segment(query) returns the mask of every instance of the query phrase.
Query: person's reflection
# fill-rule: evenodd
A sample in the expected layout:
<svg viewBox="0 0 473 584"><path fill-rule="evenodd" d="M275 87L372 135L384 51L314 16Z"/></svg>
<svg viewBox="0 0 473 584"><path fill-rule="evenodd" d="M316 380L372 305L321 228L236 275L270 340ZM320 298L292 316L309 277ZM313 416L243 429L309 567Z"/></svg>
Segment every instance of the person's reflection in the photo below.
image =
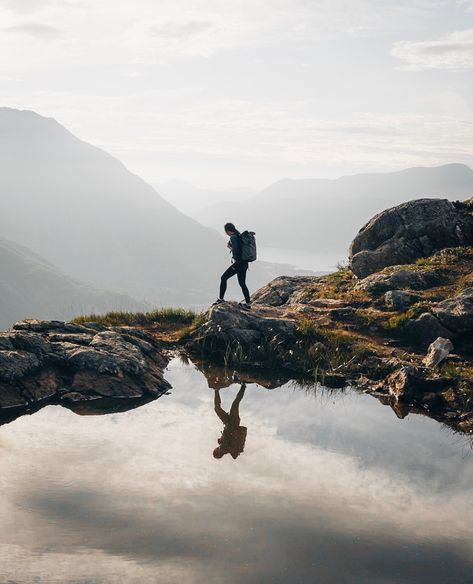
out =
<svg viewBox="0 0 473 584"><path fill-rule="evenodd" d="M246 387L244 382L234 400L229 413L225 412L221 406L221 401L219 389L215 389L214 404L215 412L223 423L224 427L221 436L218 440L219 445L213 450L213 456L218 459L229 453L235 459L243 452L247 433L247 428L240 425L239 405L244 395Z"/></svg>

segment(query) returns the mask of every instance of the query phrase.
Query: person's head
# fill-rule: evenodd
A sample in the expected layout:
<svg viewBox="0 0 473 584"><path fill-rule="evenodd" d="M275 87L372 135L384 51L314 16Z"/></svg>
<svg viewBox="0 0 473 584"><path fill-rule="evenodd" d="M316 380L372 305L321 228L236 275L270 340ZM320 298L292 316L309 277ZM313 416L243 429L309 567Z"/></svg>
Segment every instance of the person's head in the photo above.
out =
<svg viewBox="0 0 473 584"><path fill-rule="evenodd" d="M227 235L231 236L232 235L235 233L237 233L237 230L234 224L229 222L224 225L224 229Z"/></svg>

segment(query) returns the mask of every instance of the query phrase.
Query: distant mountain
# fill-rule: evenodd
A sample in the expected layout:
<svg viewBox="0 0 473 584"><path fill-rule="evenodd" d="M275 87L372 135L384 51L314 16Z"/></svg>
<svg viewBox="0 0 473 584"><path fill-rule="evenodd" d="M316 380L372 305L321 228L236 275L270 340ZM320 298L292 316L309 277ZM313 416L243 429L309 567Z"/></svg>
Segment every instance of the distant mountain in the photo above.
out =
<svg viewBox="0 0 473 584"><path fill-rule="evenodd" d="M245 187L220 190L204 189L198 188L186 181L174 179L172 180L154 185L163 198L175 206L181 211L188 214L198 210L217 203L238 202L243 202L249 199L257 193L257 189L245 188Z"/></svg>
<svg viewBox="0 0 473 584"><path fill-rule="evenodd" d="M249 226L257 232L258 240L268 246L286 247L300 249L347 252L349 244L361 227L375 214L387 208L412 199L426 197L441 197L453 200L465 199L473 195L473 170L464 164L450 164L431 168L411 168L396 172L352 175L333 180L325 179L309 179L301 180L283 179L271 185L246 202L239 204L216 204L194 213L194 217L203 224L218 224L230 216L237 225Z"/></svg>
<svg viewBox="0 0 473 584"><path fill-rule="evenodd" d="M129 171L122 163L105 152L78 139L53 119L30 112L0 107L0 233L7 238L20 242L46 258L64 272L102 288L114 290L144 299L155 305L182 305L203 304L215 298L220 275L230 261L223 234L202 225L179 211L159 195L151 186ZM265 283L269 277L280 274L284 269L258 263L252 269L250 278L252 289Z"/></svg>
<svg viewBox="0 0 473 584"><path fill-rule="evenodd" d="M100 313L112 310L142 310L148 308L145 304L134 300L128 296L100 290L67 276L43 258L35 254L26 248L0 237L0 329L6 328L18 320L26 318L69 319L80 314Z"/></svg>

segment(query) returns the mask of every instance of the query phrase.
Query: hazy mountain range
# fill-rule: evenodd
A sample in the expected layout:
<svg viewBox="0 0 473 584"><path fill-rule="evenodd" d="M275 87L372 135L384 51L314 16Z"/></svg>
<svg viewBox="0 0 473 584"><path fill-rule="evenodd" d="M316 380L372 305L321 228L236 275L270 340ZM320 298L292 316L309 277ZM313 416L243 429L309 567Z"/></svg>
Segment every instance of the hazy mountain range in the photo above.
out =
<svg viewBox="0 0 473 584"><path fill-rule="evenodd" d="M186 181L178 179L174 179L169 181L154 184L157 190L165 199L184 213L191 214L203 208L223 201L227 202L229 201L239 203L246 201L258 193L258 189L239 187L219 190L198 188Z"/></svg>
<svg viewBox="0 0 473 584"><path fill-rule="evenodd" d="M105 152L78 139L53 119L30 112L0 107L0 235L27 247L74 278L91 283L95 286L128 294L156 305L181 305L204 304L216 297L220 274L231 263L223 234L203 226L168 203L151 186L129 171L122 163ZM258 262L251 270L251 285L254 290L271 278L291 269L286 266L276 266Z"/></svg>
<svg viewBox="0 0 473 584"><path fill-rule="evenodd" d="M46 318L69 319L79 314L101 313L115 309L128 310L142 310L148 307L144 303L140 303L124 295L98 290L92 286L71 278L67 276L52 265L48 261L27 249L4 238L0 238L0 265L1 269L0 290L0 329L6 328L18 320L25 318Z"/></svg>
<svg viewBox="0 0 473 584"><path fill-rule="evenodd" d="M453 200L473 197L473 170L464 164L449 164L443 166L424 168L411 168L397 172L364 174L342 177L338 179L283 179L271 185L248 200L239 203L223 202L206 207L192 213L193 217L205 225L220 224L231 216L237 226L244 225L256 231L258 239L268 246L346 253L350 243L358 231L374 214L402 202L421 197L441 197Z"/></svg>

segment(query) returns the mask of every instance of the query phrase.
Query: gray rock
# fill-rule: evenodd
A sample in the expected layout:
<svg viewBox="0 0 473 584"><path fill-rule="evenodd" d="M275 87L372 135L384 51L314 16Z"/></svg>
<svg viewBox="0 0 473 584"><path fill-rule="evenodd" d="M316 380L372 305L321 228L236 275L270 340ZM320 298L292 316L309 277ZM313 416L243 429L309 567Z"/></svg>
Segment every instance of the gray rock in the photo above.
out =
<svg viewBox="0 0 473 584"><path fill-rule="evenodd" d="M0 351L0 380L8 381L10 382L20 378L40 368L41 362L36 355L23 351L11 351Z"/></svg>
<svg viewBox="0 0 473 584"><path fill-rule="evenodd" d="M390 290L385 293L384 298L385 305L389 308L399 311L403 311L413 304L417 302L420 298L418 295L408 292L400 290Z"/></svg>
<svg viewBox="0 0 473 584"><path fill-rule="evenodd" d="M217 350L224 350L229 343L238 343L251 353L256 353L262 343L268 342L286 344L293 340L297 330L296 323L292 320L273 316L271 312L264 308L249 311L243 310L236 302L227 302L213 307L207 313L205 322L194 334L190 343L191 347L205 346Z"/></svg>
<svg viewBox="0 0 473 584"><path fill-rule="evenodd" d="M85 326L72 323L66 323L62 321L58 321L52 320L53 321L33 319L29 319L18 322L12 326L13 330L19 330L43 333L59 332L64 333L78 333L95 334L97 331L92 328L89 328Z"/></svg>
<svg viewBox="0 0 473 584"><path fill-rule="evenodd" d="M411 334L424 346L430 344L438 337L449 338L453 338L455 333L445 328L433 314L429 313L423 313L416 319L410 321L408 327Z"/></svg>
<svg viewBox="0 0 473 584"><path fill-rule="evenodd" d="M451 331L456 335L473 334L473 288L467 288L454 298L445 300L437 304L432 310L433 314L440 322L443 326Z"/></svg>
<svg viewBox="0 0 473 584"><path fill-rule="evenodd" d="M443 361L449 354L453 349L453 343L448 339L441 337L439 337L429 346L427 354L423 362L426 367L435 367Z"/></svg>
<svg viewBox="0 0 473 584"><path fill-rule="evenodd" d="M313 276L281 276L273 280L268 284L260 289L253 295L252 299L255 304L258 304L270 306L281 306L287 303L295 292L299 291L301 287L316 282L317 277Z"/></svg>
<svg viewBox="0 0 473 584"><path fill-rule="evenodd" d="M12 330L2 333L0 337L0 415L3 407L16 407L43 402L54 399L58 402L64 393L73 394L76 402L82 394L86 400L94 396L113 398L138 398L161 395L171 387L163 378L163 371L168 359L161 353L159 344L150 335L129 327L124 327L123 333L108 329L97 332L94 328L57 321L46 321L28 320L15 324Z"/></svg>
<svg viewBox="0 0 473 584"><path fill-rule="evenodd" d="M15 347L13 345L10 338L10 333L6 332L0 332L0 350L14 350Z"/></svg>
<svg viewBox="0 0 473 584"><path fill-rule="evenodd" d="M427 289L440 283L441 281L441 274L436 270L425 270L421 271L407 268L403 266L397 266L388 274L383 273L373 274L366 277L356 284L355 289L359 290L363 290L374 296L379 295L391 290L409 289L416 290Z"/></svg>
<svg viewBox="0 0 473 584"><path fill-rule="evenodd" d="M89 345L94 337L92 334L64 333L58 333L56 334L49 334L47 339L51 342L64 343L69 343L83 345Z"/></svg>
<svg viewBox="0 0 473 584"><path fill-rule="evenodd" d="M358 277L363 278L390 265L411 263L421 257L427 257L436 251L448 247L473 245L473 217L468 206L464 204L456 205L445 199L420 199L402 204L382 212L374 217L361 229L350 246L350 267Z"/></svg>

